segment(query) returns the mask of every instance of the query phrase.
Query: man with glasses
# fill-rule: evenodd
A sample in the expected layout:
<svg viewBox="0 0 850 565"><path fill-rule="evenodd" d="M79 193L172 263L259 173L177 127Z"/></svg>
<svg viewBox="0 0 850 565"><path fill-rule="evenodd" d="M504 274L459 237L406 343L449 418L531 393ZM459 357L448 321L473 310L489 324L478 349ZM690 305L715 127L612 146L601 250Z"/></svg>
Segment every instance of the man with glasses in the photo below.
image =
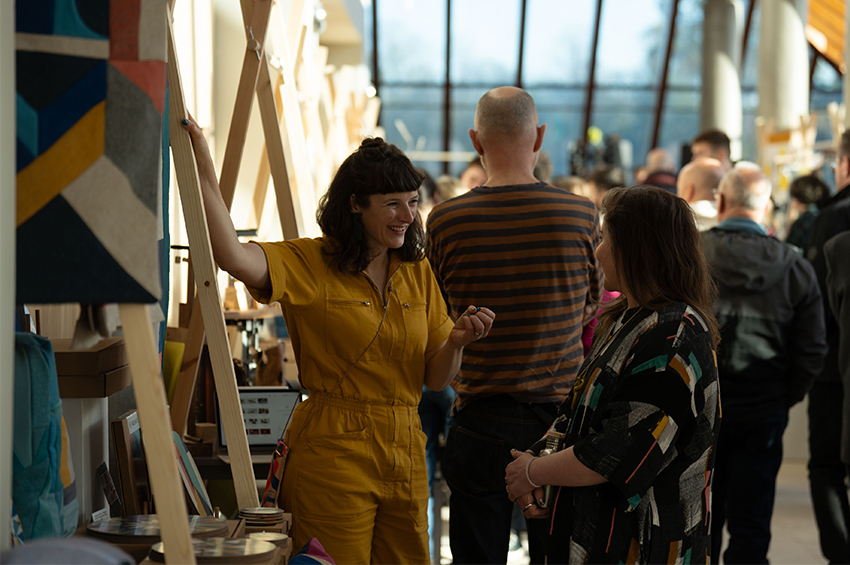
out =
<svg viewBox="0 0 850 565"><path fill-rule="evenodd" d="M816 379L809 396L809 435L810 453L809 468L810 490L823 554L832 563L850 563L850 509L845 482L847 470L840 457L843 410L843 391L838 360L839 340L839 328L828 303L824 303L827 337L829 349L822 372ZM826 242L837 234L850 230L850 155L850 130L846 130L841 137L834 165L837 193L825 205L812 225L806 255L813 264L824 300L829 296L826 284L827 270L824 249Z"/></svg>

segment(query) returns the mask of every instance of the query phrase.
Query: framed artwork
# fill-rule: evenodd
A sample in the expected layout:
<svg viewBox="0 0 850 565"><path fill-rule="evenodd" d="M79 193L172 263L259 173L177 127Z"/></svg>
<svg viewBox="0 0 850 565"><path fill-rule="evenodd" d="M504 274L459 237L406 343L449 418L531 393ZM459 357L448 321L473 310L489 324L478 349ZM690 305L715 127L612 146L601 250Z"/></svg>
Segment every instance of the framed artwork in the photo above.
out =
<svg viewBox="0 0 850 565"><path fill-rule="evenodd" d="M166 103L166 2L162 0L19 0L16 4L17 176L17 302L46 302L133 303L158 301L162 294L161 264L163 169L163 127Z"/></svg>

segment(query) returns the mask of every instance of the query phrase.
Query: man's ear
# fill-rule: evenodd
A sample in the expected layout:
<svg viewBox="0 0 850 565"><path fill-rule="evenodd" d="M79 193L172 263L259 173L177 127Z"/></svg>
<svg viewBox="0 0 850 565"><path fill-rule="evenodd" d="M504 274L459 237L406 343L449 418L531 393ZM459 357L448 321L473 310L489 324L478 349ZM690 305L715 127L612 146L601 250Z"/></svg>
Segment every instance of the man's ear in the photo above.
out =
<svg viewBox="0 0 850 565"><path fill-rule="evenodd" d="M717 206L718 220L722 214L725 214L728 204L724 194L718 191L716 195L716 204Z"/></svg>
<svg viewBox="0 0 850 565"><path fill-rule="evenodd" d="M350 197L350 210L353 214L354 213L360 212L359 206L358 206L356 201L356 197L353 193Z"/></svg>
<svg viewBox="0 0 850 565"><path fill-rule="evenodd" d="M477 132L473 129L469 129L468 132L473 145L476 151L480 155L484 156L484 151L482 146L478 138Z"/></svg>
<svg viewBox="0 0 850 565"><path fill-rule="evenodd" d="M536 138L534 148L534 152L538 152L541 148L546 128L546 124L541 124L536 130Z"/></svg>

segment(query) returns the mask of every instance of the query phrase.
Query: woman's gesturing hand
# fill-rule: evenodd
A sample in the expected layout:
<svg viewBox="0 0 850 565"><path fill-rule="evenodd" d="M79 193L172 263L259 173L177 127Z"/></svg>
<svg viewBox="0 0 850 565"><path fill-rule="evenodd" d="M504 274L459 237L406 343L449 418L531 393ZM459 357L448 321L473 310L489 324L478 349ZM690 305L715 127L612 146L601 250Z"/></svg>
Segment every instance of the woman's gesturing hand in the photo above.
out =
<svg viewBox="0 0 850 565"><path fill-rule="evenodd" d="M457 320L448 339L450 343L457 347L462 347L468 344L486 337L492 327L495 318L495 314L490 309L477 307L471 305L467 309L465 313Z"/></svg>

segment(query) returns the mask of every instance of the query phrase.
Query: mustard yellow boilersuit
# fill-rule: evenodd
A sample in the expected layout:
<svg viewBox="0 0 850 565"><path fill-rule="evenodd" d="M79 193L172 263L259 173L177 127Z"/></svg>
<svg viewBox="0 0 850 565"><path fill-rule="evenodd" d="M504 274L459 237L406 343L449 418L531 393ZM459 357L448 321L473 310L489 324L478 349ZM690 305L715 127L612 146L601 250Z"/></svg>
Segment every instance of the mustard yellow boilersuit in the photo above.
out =
<svg viewBox="0 0 850 565"><path fill-rule="evenodd" d="M446 340L453 325L427 260L406 264L391 256L388 287L379 290L365 273L342 275L322 251L328 240L320 238L261 244L268 260L273 292L250 291L259 302L280 302L292 343L302 385L311 396L296 409L285 439L291 448L281 490L282 507L293 514L292 536L295 550L315 536L337 563L429 563L427 520L428 492L424 434L417 414L425 370L425 353ZM368 346L367 351L335 392L327 395ZM377 332L386 307L386 319L375 342L368 347Z"/></svg>

